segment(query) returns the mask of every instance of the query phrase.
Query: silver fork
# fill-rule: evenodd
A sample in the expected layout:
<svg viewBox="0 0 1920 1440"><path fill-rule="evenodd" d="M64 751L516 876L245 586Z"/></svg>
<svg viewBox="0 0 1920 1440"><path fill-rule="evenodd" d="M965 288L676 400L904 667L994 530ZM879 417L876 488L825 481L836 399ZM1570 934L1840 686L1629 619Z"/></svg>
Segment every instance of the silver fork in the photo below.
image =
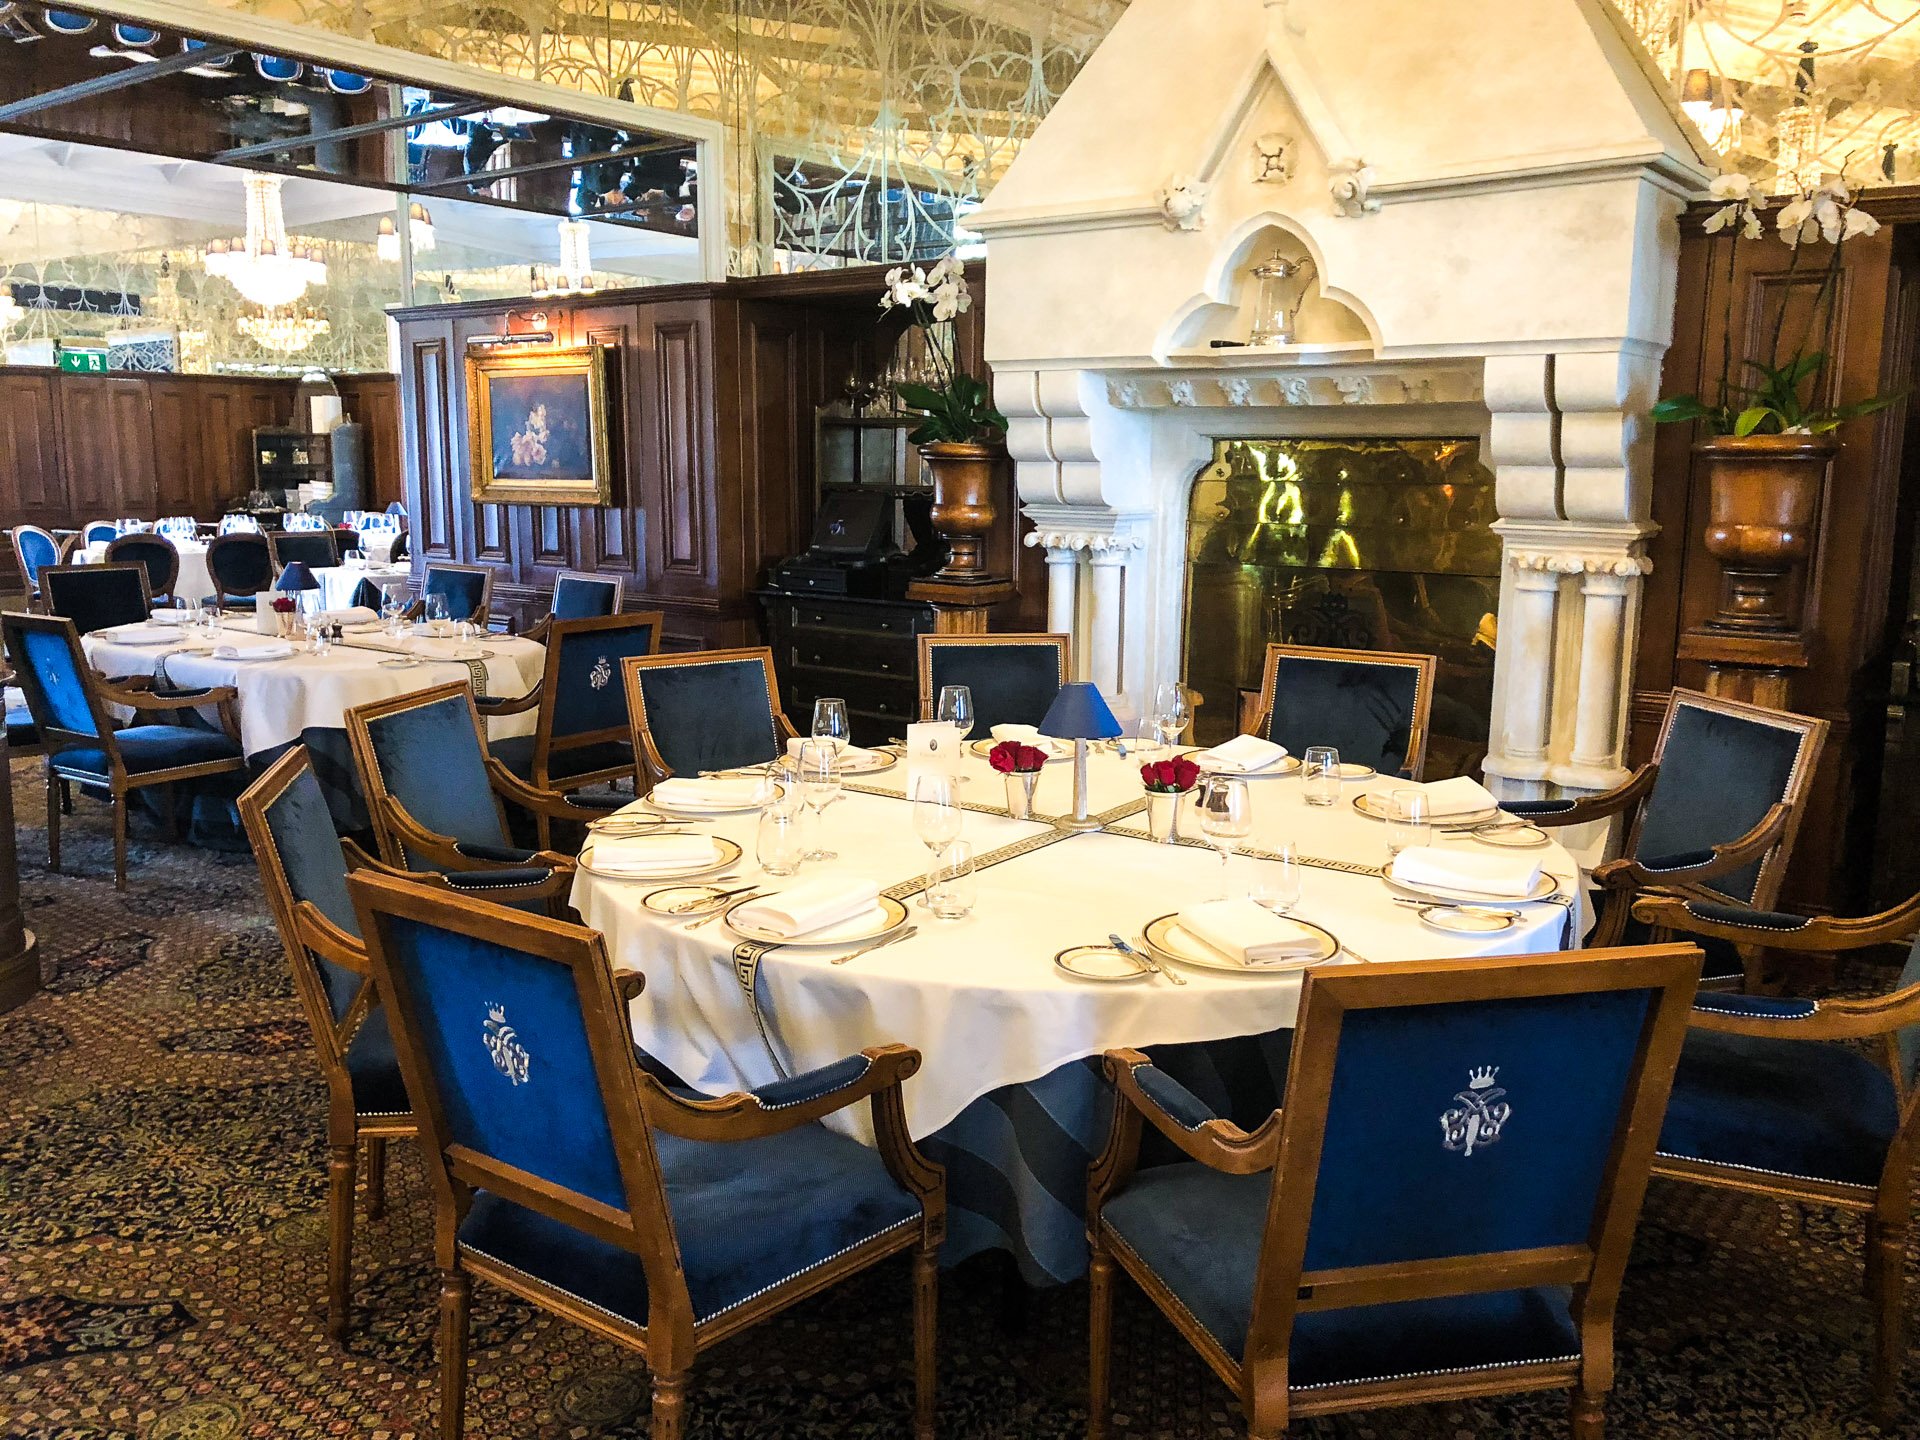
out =
<svg viewBox="0 0 1920 1440"><path fill-rule="evenodd" d="M837 966L917 935L918 925L910 925L891 935L870 943L843 956L835 958L831 963Z"/></svg>
<svg viewBox="0 0 1920 1440"><path fill-rule="evenodd" d="M700 918L685 926L683 933L690 933L722 917L732 907L723 903L710 914ZM741 894L740 898L758 898L759 887L753 887Z"/></svg>

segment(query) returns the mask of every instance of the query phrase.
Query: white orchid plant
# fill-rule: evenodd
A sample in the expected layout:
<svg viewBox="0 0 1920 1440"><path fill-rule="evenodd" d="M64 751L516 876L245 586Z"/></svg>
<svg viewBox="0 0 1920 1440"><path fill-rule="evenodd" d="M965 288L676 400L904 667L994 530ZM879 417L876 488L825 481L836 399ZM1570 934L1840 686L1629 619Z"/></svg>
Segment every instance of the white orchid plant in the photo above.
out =
<svg viewBox="0 0 1920 1440"><path fill-rule="evenodd" d="M1794 349L1782 359L1786 306L1777 314L1766 361L1746 360L1743 366L1755 376L1752 384L1737 383L1732 372L1732 314L1723 327L1723 356L1717 396L1712 404L1693 394L1663 398L1650 412L1657 422L1707 421L1715 434L1743 437L1758 434L1814 434L1831 432L1847 421L1881 410L1895 402L1897 395L1876 396L1847 405L1822 405L1813 399L1815 384L1830 358L1824 350L1810 347L1825 334L1840 273L1844 245L1854 237L1872 236L1881 225L1862 208L1845 183L1836 177L1783 203L1774 219L1778 238L1793 250L1788 277L1800 266L1804 252L1822 242L1832 246L1809 319ZM1727 254L1727 296L1731 307L1739 242L1764 239L1766 198L1756 194L1749 176L1730 172L1715 178L1708 193L1722 205L1703 224L1707 234L1731 231Z"/></svg>
<svg viewBox="0 0 1920 1440"><path fill-rule="evenodd" d="M894 388L904 406L923 420L908 438L916 445L935 443L971 444L1004 433L1008 423L993 404L989 386L960 367L950 338L934 334L935 327L947 325L972 308L972 298L961 260L950 255L927 268L918 265L897 267L888 272L879 308L888 315L904 310L911 325L927 332L926 347L934 383L902 382Z"/></svg>

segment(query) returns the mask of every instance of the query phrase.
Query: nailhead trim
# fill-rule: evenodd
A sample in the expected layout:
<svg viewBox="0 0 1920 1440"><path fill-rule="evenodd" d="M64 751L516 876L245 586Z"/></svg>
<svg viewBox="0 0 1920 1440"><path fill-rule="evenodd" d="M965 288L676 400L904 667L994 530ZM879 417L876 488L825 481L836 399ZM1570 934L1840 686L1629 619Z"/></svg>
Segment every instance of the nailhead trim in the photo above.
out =
<svg viewBox="0 0 1920 1440"><path fill-rule="evenodd" d="M865 1061L860 1072L844 1082L824 1091L803 1096L793 1100L770 1104L760 1100L760 1105L763 1110L774 1112L810 1104L859 1084L871 1072L872 1062L870 1058L862 1057Z"/></svg>
<svg viewBox="0 0 1920 1440"><path fill-rule="evenodd" d="M1808 917L1784 917L1786 923L1770 918L1775 912L1752 912L1756 918L1731 921L1701 913L1696 907L1699 902L1688 901L1683 904L1688 914L1707 923L1738 926L1753 929L1762 929L1785 933L1805 928L1812 922Z"/></svg>
<svg viewBox="0 0 1920 1440"><path fill-rule="evenodd" d="M1692 1008L1695 1013L1710 1015L1790 1023L1803 1022L1816 1018L1820 1009L1820 1002L1813 1000L1805 1002L1813 1007L1804 1013L1786 1014L1744 1010L1736 1007L1719 1008L1701 1004L1697 998Z"/></svg>
<svg viewBox="0 0 1920 1440"><path fill-rule="evenodd" d="M484 877L487 872L454 872L464 877L457 880L451 875L447 876L450 888L461 890L521 888L545 883L552 878L553 871L548 868L541 871L539 879L520 879L504 882L482 878L474 879L464 878L468 876Z"/></svg>
<svg viewBox="0 0 1920 1440"><path fill-rule="evenodd" d="M1656 1150L1656 1157L1690 1163L1715 1166L1744 1172L1846 1187L1872 1193L1877 1191L1878 1185L1867 1185L1818 1176L1806 1175L1762 1167L1674 1154Z"/></svg>

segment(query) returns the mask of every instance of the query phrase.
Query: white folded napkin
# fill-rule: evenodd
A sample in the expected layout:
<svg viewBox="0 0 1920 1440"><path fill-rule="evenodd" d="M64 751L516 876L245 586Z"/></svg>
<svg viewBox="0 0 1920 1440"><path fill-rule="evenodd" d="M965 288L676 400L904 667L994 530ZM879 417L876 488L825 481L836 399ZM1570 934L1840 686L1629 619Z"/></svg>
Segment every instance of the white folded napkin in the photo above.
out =
<svg viewBox="0 0 1920 1440"><path fill-rule="evenodd" d="M1467 775L1416 786L1427 796L1429 817L1437 820L1459 815L1479 813L1498 807L1496 796Z"/></svg>
<svg viewBox="0 0 1920 1440"><path fill-rule="evenodd" d="M295 647L289 643L282 642L264 645L243 647L225 644L216 646L212 653L213 658L225 660L264 660L290 657L296 653Z"/></svg>
<svg viewBox="0 0 1920 1440"><path fill-rule="evenodd" d="M1031 746L1037 746L1042 738L1037 726L1023 724L1001 724L991 727L991 738L997 743L1015 742Z"/></svg>
<svg viewBox="0 0 1920 1440"><path fill-rule="evenodd" d="M740 778L711 777L707 778L675 778L664 781L654 787L650 798L667 807L685 806L703 808L746 808L772 799L771 790L764 779L758 777Z"/></svg>
<svg viewBox="0 0 1920 1440"><path fill-rule="evenodd" d="M329 622L344 625L355 625L379 622L379 616L373 609L363 606L351 606L325 612Z"/></svg>
<svg viewBox="0 0 1920 1440"><path fill-rule="evenodd" d="M652 875L713 863L719 855L713 838L702 835L682 835L663 834L595 838L590 864L595 869L615 874Z"/></svg>
<svg viewBox="0 0 1920 1440"><path fill-rule="evenodd" d="M787 741L787 754L798 761L804 747L810 744L824 744L832 746L838 752L844 752L853 748L848 741L829 737L793 737Z"/></svg>
<svg viewBox="0 0 1920 1440"><path fill-rule="evenodd" d="M1244 734L1204 752L1194 758L1202 767L1243 773L1267 769L1285 759L1288 753L1284 747L1256 735Z"/></svg>
<svg viewBox="0 0 1920 1440"><path fill-rule="evenodd" d="M733 912L739 921L749 926L791 939L863 916L876 907L880 887L870 879L824 878L792 885L776 895L757 900Z"/></svg>
<svg viewBox="0 0 1920 1440"><path fill-rule="evenodd" d="M177 626L189 624L193 618L187 611L178 609L158 608L151 612L151 622L155 624Z"/></svg>
<svg viewBox="0 0 1920 1440"><path fill-rule="evenodd" d="M1178 924L1204 944L1243 965L1264 966L1319 954L1322 943L1319 937L1299 924L1272 913L1248 898L1209 901L1180 910Z"/></svg>
<svg viewBox="0 0 1920 1440"><path fill-rule="evenodd" d="M1517 855L1497 855L1437 846L1420 846L1401 851L1391 864L1390 875L1396 882L1420 888L1441 888L1500 898L1523 898L1534 892L1541 874L1540 864Z"/></svg>

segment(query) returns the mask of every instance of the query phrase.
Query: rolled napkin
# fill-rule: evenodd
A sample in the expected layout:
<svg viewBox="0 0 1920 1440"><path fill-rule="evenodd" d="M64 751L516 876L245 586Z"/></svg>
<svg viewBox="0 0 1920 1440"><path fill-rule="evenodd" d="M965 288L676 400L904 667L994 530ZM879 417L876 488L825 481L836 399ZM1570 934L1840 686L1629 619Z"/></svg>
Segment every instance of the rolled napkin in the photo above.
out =
<svg viewBox="0 0 1920 1440"><path fill-rule="evenodd" d="M1267 966L1319 955L1323 942L1317 934L1245 898L1210 901L1180 910L1178 924L1205 945L1245 966Z"/></svg>
<svg viewBox="0 0 1920 1440"><path fill-rule="evenodd" d="M1479 813L1498 807L1498 800L1490 791L1467 775L1416 786L1427 796L1430 818L1438 820L1452 816Z"/></svg>
<svg viewBox="0 0 1920 1440"><path fill-rule="evenodd" d="M848 741L829 737L793 737L787 741L787 754L797 761L804 747L809 744L829 744L838 752L844 752L853 748Z"/></svg>
<svg viewBox="0 0 1920 1440"><path fill-rule="evenodd" d="M1517 855L1499 855L1422 845L1401 851L1394 859L1389 874L1398 883L1419 888L1441 888L1500 898L1526 898L1537 888L1541 872L1540 864Z"/></svg>
<svg viewBox="0 0 1920 1440"><path fill-rule="evenodd" d="M1014 742L1030 746L1039 746L1041 739L1040 732L1037 726L1025 724L1014 724L1010 723L991 726L991 737L995 743Z"/></svg>
<svg viewBox="0 0 1920 1440"><path fill-rule="evenodd" d="M663 834L595 838L592 847L591 865L595 869L614 874L656 875L669 871L691 868L717 860L718 850L710 836Z"/></svg>
<svg viewBox="0 0 1920 1440"><path fill-rule="evenodd" d="M1267 769L1285 759L1288 753L1284 747L1256 735L1244 734L1195 756L1196 763L1205 768L1245 773Z"/></svg>
<svg viewBox="0 0 1920 1440"><path fill-rule="evenodd" d="M212 653L212 658L224 660L260 660L292 657L297 651L291 643L281 642L264 645L243 647L225 644L216 646Z"/></svg>
<svg viewBox="0 0 1920 1440"><path fill-rule="evenodd" d="M738 778L710 777L706 778L675 778L664 781L655 786L649 798L668 808L683 806L703 808L746 808L772 799L771 789L762 777Z"/></svg>
<svg viewBox="0 0 1920 1440"><path fill-rule="evenodd" d="M741 907L733 913L742 924L791 939L864 916L877 906L879 887L871 879L823 878L793 885L778 893Z"/></svg>

